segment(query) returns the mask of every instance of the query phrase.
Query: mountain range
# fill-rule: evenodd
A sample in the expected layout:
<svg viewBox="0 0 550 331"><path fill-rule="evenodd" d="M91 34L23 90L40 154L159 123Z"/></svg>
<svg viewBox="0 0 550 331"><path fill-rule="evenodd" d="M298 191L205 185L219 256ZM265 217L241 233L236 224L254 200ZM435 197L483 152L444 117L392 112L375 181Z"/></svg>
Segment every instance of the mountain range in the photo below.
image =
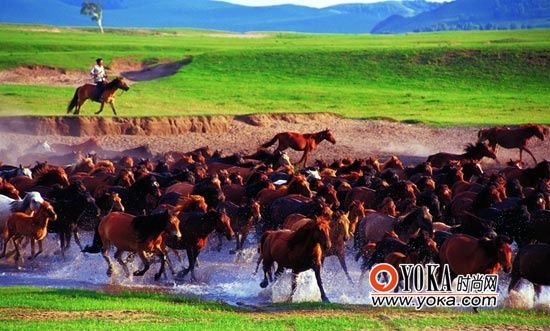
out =
<svg viewBox="0 0 550 331"><path fill-rule="evenodd" d="M364 4L349 4L320 8L314 8L292 5L283 5L263 7L252 7L211 0L103 0L104 16L103 22L105 27L184 27L233 31L237 32L256 31L289 31L319 33L401 33L405 32L462 29L487 29L541 27L550 26L550 0L457 0L446 3L438 3L421 0L398 0ZM43 24L65 26L86 26L93 25L90 18L79 14L82 0L4 0L0 16L0 22L11 23Z"/></svg>

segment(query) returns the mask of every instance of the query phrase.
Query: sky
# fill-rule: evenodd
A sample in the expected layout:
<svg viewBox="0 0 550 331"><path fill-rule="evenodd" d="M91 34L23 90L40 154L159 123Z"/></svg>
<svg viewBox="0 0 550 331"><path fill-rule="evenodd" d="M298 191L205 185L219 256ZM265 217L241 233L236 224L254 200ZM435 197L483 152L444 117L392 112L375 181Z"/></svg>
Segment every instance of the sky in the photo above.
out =
<svg viewBox="0 0 550 331"><path fill-rule="evenodd" d="M285 4L293 4L319 8L345 3L369 3L387 1L385 0L222 0L225 2L229 2L243 5L254 6L263 6ZM427 0L434 2L444 2L450 0Z"/></svg>

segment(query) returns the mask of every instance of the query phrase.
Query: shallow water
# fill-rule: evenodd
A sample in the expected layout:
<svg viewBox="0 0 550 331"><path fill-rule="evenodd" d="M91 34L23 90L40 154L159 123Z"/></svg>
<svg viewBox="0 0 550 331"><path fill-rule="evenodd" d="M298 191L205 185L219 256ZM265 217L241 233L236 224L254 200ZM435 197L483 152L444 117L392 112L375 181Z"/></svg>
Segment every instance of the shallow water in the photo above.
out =
<svg viewBox="0 0 550 331"><path fill-rule="evenodd" d="M106 274L106 263L100 254L81 254L74 241L64 259L60 256L56 236L50 235L46 238L44 254L33 261L26 260L30 247L23 249L25 261L17 268L12 258L0 260L0 286L27 285L32 286L95 289L134 289L172 293L198 297L208 300L224 301L230 304L262 305L277 302L288 302L290 298L291 276L289 272L265 289L261 289L259 285L263 277L261 270L254 276L258 256L255 242L251 241L247 243L247 248L239 255L229 255L229 250L234 248L234 242L225 242L222 251L218 252L213 249L218 238L212 239L199 257L199 266L195 270L199 282L191 282L188 277L183 281L175 280L168 268L166 273L157 283L152 279L159 267L158 263L153 264L148 272L142 277L131 276L127 278L118 263L114 262L115 273L110 279ZM355 304L370 304L369 295L370 289L366 282L358 283L360 274L359 263L355 262L351 251L347 257L348 268L355 284L351 284L346 278L336 257L327 257L322 273L322 278L328 298L333 302ZM509 276L501 275L499 300L501 305L531 309L534 292L532 286L524 281L512 300L506 301ZM291 302L320 301L320 295L312 270L299 275L297 288ZM542 296L536 305L550 306L550 287L543 290ZM170 258L178 271L187 265L187 258L182 254L183 264L170 252ZM132 272L141 267L138 257L128 266ZM82 236L82 244L91 243L91 234L85 232Z"/></svg>

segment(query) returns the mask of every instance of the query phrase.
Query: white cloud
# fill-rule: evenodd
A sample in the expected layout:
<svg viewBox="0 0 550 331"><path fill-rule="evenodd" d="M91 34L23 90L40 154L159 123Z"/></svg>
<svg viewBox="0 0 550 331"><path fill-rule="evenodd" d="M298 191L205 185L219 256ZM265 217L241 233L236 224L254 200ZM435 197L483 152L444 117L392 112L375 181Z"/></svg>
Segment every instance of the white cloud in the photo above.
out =
<svg viewBox="0 0 550 331"><path fill-rule="evenodd" d="M333 5L341 4L346 3L372 3L385 1L387 0L224 0L222 1L227 2L250 6L265 6L285 4L293 4L306 6L310 7L321 8ZM427 0L434 2L447 2L453 0Z"/></svg>

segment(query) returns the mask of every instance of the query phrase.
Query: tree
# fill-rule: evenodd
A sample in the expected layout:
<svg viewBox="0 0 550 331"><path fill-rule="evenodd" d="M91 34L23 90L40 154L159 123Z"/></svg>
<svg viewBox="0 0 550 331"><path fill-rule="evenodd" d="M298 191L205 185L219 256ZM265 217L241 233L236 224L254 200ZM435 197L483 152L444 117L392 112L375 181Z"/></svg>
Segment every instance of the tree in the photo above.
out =
<svg viewBox="0 0 550 331"><path fill-rule="evenodd" d="M100 2L84 1L82 4L80 13L83 15L86 15L91 17L92 21L95 21L99 28L101 33L105 33L104 32L102 24L102 7Z"/></svg>

